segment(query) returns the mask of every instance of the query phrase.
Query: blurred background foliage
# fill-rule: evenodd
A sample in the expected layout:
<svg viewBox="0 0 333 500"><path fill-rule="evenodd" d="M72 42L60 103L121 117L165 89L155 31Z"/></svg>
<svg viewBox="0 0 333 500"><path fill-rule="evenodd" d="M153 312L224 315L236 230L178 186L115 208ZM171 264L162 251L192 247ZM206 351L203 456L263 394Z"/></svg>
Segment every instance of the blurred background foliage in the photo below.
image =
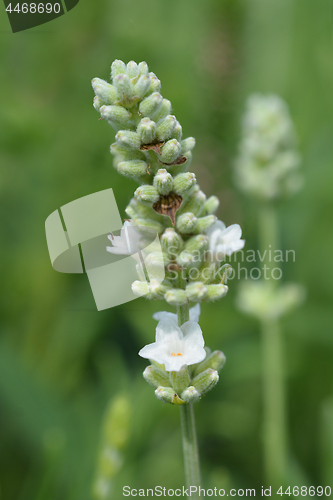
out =
<svg viewBox="0 0 333 500"><path fill-rule="evenodd" d="M103 464L97 459L103 449L103 420L107 407L115 408L112 422L123 434L124 442L109 436L112 459L116 466L108 471L114 498L121 498L122 486L151 487L160 484L173 489L184 484L178 409L159 402L141 376L146 362L137 356L138 349L153 339L156 325L151 315L165 304L142 299L97 313L86 276L58 274L51 267L45 239L44 222L48 215L62 205L93 192L113 187L121 216L136 186L113 171L109 147L115 134L92 107L92 77L109 78L109 66L114 59L145 61L162 81L162 94L173 102L173 110L182 125L185 136L193 135L197 141L192 167L205 194L222 198L218 215L226 224L241 223L248 250L258 248L256 208L233 187L232 175L245 99L252 92L277 92L288 102L298 135L306 186L299 194L279 207L282 249L295 249L297 262L283 265L284 279L302 283L308 291L306 304L283 320L287 385L290 465L295 484L333 485L333 320L332 297L333 268L332 195L333 184L332 9L331 0L161 0L81 1L70 13L43 26L12 35L4 9L0 20L1 96L0 138L1 254L1 305L0 394L1 498L8 500L91 499L92 485ZM223 350L228 358L218 386L195 406L205 487L260 488L264 481L262 451L262 401L260 339L257 321L237 312L234 305L238 282L233 280L227 297L215 304L202 304L201 324L208 346ZM119 417L119 403L126 406L127 421Z"/></svg>

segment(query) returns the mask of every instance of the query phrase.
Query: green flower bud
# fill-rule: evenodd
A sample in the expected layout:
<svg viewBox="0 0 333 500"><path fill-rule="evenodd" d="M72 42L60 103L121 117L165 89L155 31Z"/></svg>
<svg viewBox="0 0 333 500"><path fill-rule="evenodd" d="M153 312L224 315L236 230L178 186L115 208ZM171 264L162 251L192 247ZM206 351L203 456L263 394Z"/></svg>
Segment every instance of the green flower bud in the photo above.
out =
<svg viewBox="0 0 333 500"><path fill-rule="evenodd" d="M189 137L182 141L181 142L181 153L183 154L188 151L193 149L195 145L196 142L194 138L193 137Z"/></svg>
<svg viewBox="0 0 333 500"><path fill-rule="evenodd" d="M113 104L118 98L117 90L114 86L103 80L98 78L94 78L91 83L94 90L96 96L105 104Z"/></svg>
<svg viewBox="0 0 333 500"><path fill-rule="evenodd" d="M141 143L144 144L148 144L152 143L155 138L156 128L156 123L149 118L145 116L140 122L137 128L137 132L140 137Z"/></svg>
<svg viewBox="0 0 333 500"><path fill-rule="evenodd" d="M178 233L172 228L166 228L160 239L161 244L162 248L172 260L174 260L183 247L184 243L182 239Z"/></svg>
<svg viewBox="0 0 333 500"><path fill-rule="evenodd" d="M111 78L114 79L117 75L126 73L126 66L124 62L120 60L116 60L112 63L111 68Z"/></svg>
<svg viewBox="0 0 333 500"><path fill-rule="evenodd" d="M119 74L113 79L113 83L117 90L118 94L120 100L122 100L124 97L129 98L133 97L133 87L128 76L125 74Z"/></svg>
<svg viewBox="0 0 333 500"><path fill-rule="evenodd" d="M114 156L114 160L116 164L122 161L126 161L135 159L145 161L146 157L143 152L138 149L137 150L133 150L123 146L118 143L115 143L111 145L110 150L111 154Z"/></svg>
<svg viewBox="0 0 333 500"><path fill-rule="evenodd" d="M218 198L215 196L210 196L212 197L208 198L204 204L203 209L203 213L204 215L208 215L212 214L216 211L219 206L220 202Z"/></svg>
<svg viewBox="0 0 333 500"><path fill-rule="evenodd" d="M149 284L146 280L144 282L136 280L132 283L131 288L134 294L140 297L145 295L147 299L151 299L152 297Z"/></svg>
<svg viewBox="0 0 333 500"><path fill-rule="evenodd" d="M197 220L197 224L195 230L195 232L199 233L203 233L207 231L215 222L217 220L216 216L212 215L208 215L210 216L200 217Z"/></svg>
<svg viewBox="0 0 333 500"><path fill-rule="evenodd" d="M164 299L164 297L165 293L172 287L160 283L156 280L152 279L150 281L150 288L152 295L153 298L160 299Z"/></svg>
<svg viewBox="0 0 333 500"><path fill-rule="evenodd" d="M184 212L191 212L195 215L198 216L202 213L203 209L206 200L206 196L201 189L197 190L192 194L190 196L182 208L183 213Z"/></svg>
<svg viewBox="0 0 333 500"><path fill-rule="evenodd" d="M150 89L149 87L149 92L152 93L156 92L159 93L161 88L161 83L160 81L153 72L150 72L149 74L151 82Z"/></svg>
<svg viewBox="0 0 333 500"><path fill-rule="evenodd" d="M173 184L173 190L176 194L180 195L184 195L191 187L195 185L196 181L196 177L194 173L188 172L184 173L181 173L177 175L174 179Z"/></svg>
<svg viewBox="0 0 333 500"><path fill-rule="evenodd" d="M198 254L188 252L188 251L185 250L180 253L176 259L177 264L181 267L187 269L191 269L199 267L201 263L200 256L196 255Z"/></svg>
<svg viewBox="0 0 333 500"><path fill-rule="evenodd" d="M200 394L196 389L195 387L191 386L190 386L184 390L181 395L181 399L187 403L193 403L199 400L201 395Z"/></svg>
<svg viewBox="0 0 333 500"><path fill-rule="evenodd" d="M143 218L151 219L156 220L163 223L164 217L160 215L153 210L151 206L147 206L146 204L141 202L134 198L132 198L129 206L133 210L134 210L136 216ZM127 210L126 208L126 212L127 214ZM129 216L132 217L132 215Z"/></svg>
<svg viewBox="0 0 333 500"><path fill-rule="evenodd" d="M187 284L186 290L186 294L189 300L195 302L199 302L205 299L208 291L206 286L203 283L199 282L195 282L188 285Z"/></svg>
<svg viewBox="0 0 333 500"><path fill-rule="evenodd" d="M132 220L137 229L140 234L147 236L156 236L156 234L161 232L163 229L163 225L157 221L145 218L141 218L137 216L133 216Z"/></svg>
<svg viewBox="0 0 333 500"><path fill-rule="evenodd" d="M171 371L170 374L170 381L173 388L177 394L180 394L189 386L190 382L190 377L188 368L185 364L179 371Z"/></svg>
<svg viewBox="0 0 333 500"><path fill-rule="evenodd" d="M217 371L210 368L208 368L208 369L198 375L192 380L192 384L195 388L200 394L204 394L214 387L217 383L219 379L219 376Z"/></svg>
<svg viewBox="0 0 333 500"><path fill-rule="evenodd" d="M106 104L105 103L100 97L96 96L95 96L93 100L93 106L98 112L102 106Z"/></svg>
<svg viewBox="0 0 333 500"><path fill-rule="evenodd" d="M130 161L124 161L117 164L117 171L121 174L128 177L132 178L136 178L140 176L145 174L147 169L147 165L146 162L139 160L134 160Z"/></svg>
<svg viewBox="0 0 333 500"><path fill-rule="evenodd" d="M132 149L139 149L141 145L141 143L139 135L135 132L130 131L126 130L120 130L116 135L116 137L117 145Z"/></svg>
<svg viewBox="0 0 333 500"><path fill-rule="evenodd" d="M148 75L149 70L148 67L147 63L144 61L143 61L138 64L138 68L140 72L141 75Z"/></svg>
<svg viewBox="0 0 333 500"><path fill-rule="evenodd" d="M163 99L162 105L159 111L154 115L154 119L156 123L170 115L171 111L171 103L169 100L165 99Z"/></svg>
<svg viewBox="0 0 333 500"><path fill-rule="evenodd" d="M157 190L154 186L148 185L142 185L135 191L134 196L140 201L154 203L159 199L159 194Z"/></svg>
<svg viewBox="0 0 333 500"><path fill-rule="evenodd" d="M197 365L193 373L194 377L207 370L208 369L210 369L218 371L224 366L226 359L226 358L223 352L219 351L214 351L214 352L208 355L202 362Z"/></svg>
<svg viewBox="0 0 333 500"><path fill-rule="evenodd" d="M199 274L196 276L192 275L188 277L191 279L197 281L199 281L205 284L210 283L213 279L214 281L216 270L216 264L213 262L204 262L202 266L201 266L199 270Z"/></svg>
<svg viewBox="0 0 333 500"><path fill-rule="evenodd" d="M111 105L109 106L102 106L100 109L101 117L109 122L113 122L113 123L121 126L125 126L131 118L132 116L130 112L126 109L121 106L117 106Z"/></svg>
<svg viewBox="0 0 333 500"><path fill-rule="evenodd" d="M177 121L176 125L172 132L170 136L170 138L174 138L178 141L180 141L182 136L182 128L179 122ZM184 155L187 156L187 154Z"/></svg>
<svg viewBox="0 0 333 500"><path fill-rule="evenodd" d="M133 61L129 61L127 65L127 74L130 79L135 78L139 73L139 69L137 63Z"/></svg>
<svg viewBox="0 0 333 500"><path fill-rule="evenodd" d="M217 300L225 296L228 291L228 286L221 284L212 284L210 285L206 285L207 287L207 293L206 300L213 301Z"/></svg>
<svg viewBox="0 0 333 500"><path fill-rule="evenodd" d="M188 212L184 214L183 214L178 217L177 218L176 223L176 227L180 233L188 234L192 233L195 228L198 220L192 213Z"/></svg>
<svg viewBox="0 0 333 500"><path fill-rule="evenodd" d="M151 385L157 388L160 386L169 387L170 387L170 383L169 378L166 372L160 369L153 365L148 365L150 366L147 366L143 373L143 376L146 381Z"/></svg>
<svg viewBox="0 0 333 500"><path fill-rule="evenodd" d="M164 297L165 299L170 305L177 306L183 305L188 303L188 301L185 290L179 289L172 289L167 292L166 293Z"/></svg>
<svg viewBox="0 0 333 500"><path fill-rule="evenodd" d="M154 186L161 195L167 195L172 190L173 180L172 176L168 173L166 169L159 169L157 173L154 178L153 182Z"/></svg>
<svg viewBox="0 0 333 500"><path fill-rule="evenodd" d="M139 109L140 113L144 116L147 116L151 118L154 114L158 112L162 105L163 99L161 95L157 92L154 92L154 93L145 98L141 103L140 102Z"/></svg>
<svg viewBox="0 0 333 500"><path fill-rule="evenodd" d="M163 145L162 150L161 157L160 159L162 163L170 164L174 162L178 157L180 154L181 150L180 143L175 139L171 139Z"/></svg>
<svg viewBox="0 0 333 500"><path fill-rule="evenodd" d="M175 404L179 405L184 404L186 403L175 393L174 389L173 389L169 387L164 387L160 386L155 390L155 394L157 398L164 402L171 404Z"/></svg>
<svg viewBox="0 0 333 500"><path fill-rule="evenodd" d="M175 127L177 123L175 116L171 115L167 115L163 120L158 123L156 131L156 137L158 141L163 141L170 137L172 132Z"/></svg>
<svg viewBox="0 0 333 500"><path fill-rule="evenodd" d="M200 234L201 235L194 236L192 237L188 240L187 241L185 245L185 250L189 251L190 252L197 252L203 255L204 252L208 249L209 243L208 237Z"/></svg>
<svg viewBox="0 0 333 500"><path fill-rule="evenodd" d="M150 82L150 77L147 75L143 75L139 77L138 81L134 84L133 88L133 92L134 96L139 96L137 97L143 98L147 93L149 89L151 81Z"/></svg>

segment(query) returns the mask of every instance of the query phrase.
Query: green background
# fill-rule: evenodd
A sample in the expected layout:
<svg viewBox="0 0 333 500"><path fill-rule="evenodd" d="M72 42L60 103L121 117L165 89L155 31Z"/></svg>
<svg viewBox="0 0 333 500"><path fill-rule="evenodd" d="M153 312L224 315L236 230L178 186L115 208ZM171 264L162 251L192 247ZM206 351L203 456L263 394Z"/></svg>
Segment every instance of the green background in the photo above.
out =
<svg viewBox="0 0 333 500"><path fill-rule="evenodd" d="M240 133L240 120L247 96L253 92L277 92L288 102L298 135L305 183L303 191L279 207L281 249L295 249L296 262L283 265L283 280L301 283L307 290L307 303L282 321L286 378L289 458L288 466L295 485L333 485L333 325L332 292L333 273L332 192L333 187L332 4L330 0L147 0L97 1L82 0L71 12L45 25L13 35L3 6L0 24L0 59L1 111L0 115L1 283L0 394L1 498L8 500L89 499L95 474L104 412L109 401L121 393L128 402L131 414L127 442L121 451L124 463L112 480L113 498L122 498L121 486L178 488L184 483L178 408L160 403L141 376L146 361L136 355L140 348L153 340L156 325L151 313L165 308L163 302L139 300L98 313L85 275L62 275L51 268L43 226L48 215L59 207L78 198L112 186L122 216L136 185L115 173L109 149L115 134L92 107L93 92L89 82L94 77L108 79L110 63L115 59L146 61L162 82L162 95L172 101L173 110L183 127L184 136L194 136L197 142L192 167L205 194L221 197L218 215L227 225L240 222L248 248L257 249L257 208L235 189L231 176ZM208 346L223 350L228 358L217 387L195 406L204 483L206 487L260 488L265 482L262 448L262 414L261 351L258 321L235 310L235 298L239 282L233 280L228 295L216 304L203 304L200 323Z"/></svg>

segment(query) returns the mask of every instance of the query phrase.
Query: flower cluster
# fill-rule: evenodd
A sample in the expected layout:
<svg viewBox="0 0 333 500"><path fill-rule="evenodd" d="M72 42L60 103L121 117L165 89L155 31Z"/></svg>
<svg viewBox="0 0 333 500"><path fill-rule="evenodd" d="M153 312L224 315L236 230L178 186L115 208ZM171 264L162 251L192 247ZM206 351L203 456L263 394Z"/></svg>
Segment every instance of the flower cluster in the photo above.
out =
<svg viewBox="0 0 333 500"><path fill-rule="evenodd" d="M163 299L170 305L188 309L190 302L212 301L223 297L229 291L226 282L232 268L222 262L224 258L244 247L240 225L235 224L227 227L214 214L220 203L215 195L207 199L196 180L195 174L188 171L195 142L193 137L182 139L182 127L172 112L170 101L163 98L160 92L161 84L155 74L149 71L146 63L124 62L117 60L111 66L111 84L96 77L91 81L95 92L94 107L107 122L116 130L115 143L111 145L114 166L119 173L140 183L125 211L129 218L125 223L120 236L109 235L111 246L106 247L110 253L125 254L136 254L138 279L131 285L134 294L151 299ZM156 317L159 321L156 333L156 342L144 347L140 352L141 356L152 360L156 363L146 369L144 376L156 388L156 395L165 401L180 404L196 400L218 381L217 370L223 365L224 355L218 351L208 356L199 323L199 309L192 308L189 322L184 317L179 326L176 316L169 313L159 313Z"/></svg>
<svg viewBox="0 0 333 500"><path fill-rule="evenodd" d="M262 200L269 200L291 195L302 187L302 176L297 172L300 162L300 158L296 151L296 141L294 127L286 104L279 96L255 94L248 99L246 112L243 121L242 134L239 157L235 166L237 185L245 192Z"/></svg>

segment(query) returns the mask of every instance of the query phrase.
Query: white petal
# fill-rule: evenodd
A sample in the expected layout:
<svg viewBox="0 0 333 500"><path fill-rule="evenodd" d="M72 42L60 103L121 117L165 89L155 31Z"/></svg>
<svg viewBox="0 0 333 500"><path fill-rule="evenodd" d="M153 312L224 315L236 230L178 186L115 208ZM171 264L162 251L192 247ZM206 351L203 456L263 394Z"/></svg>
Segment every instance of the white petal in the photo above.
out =
<svg viewBox="0 0 333 500"><path fill-rule="evenodd" d="M161 311L153 314L153 319L160 321L164 319L170 319L176 322L177 324L177 315L173 313L165 311Z"/></svg>
<svg viewBox="0 0 333 500"><path fill-rule="evenodd" d="M157 363L164 364L164 361L165 355L159 344L160 343L154 342L156 343L149 344L145 346L140 350L138 354L142 357L148 359L156 361Z"/></svg>
<svg viewBox="0 0 333 500"><path fill-rule="evenodd" d="M166 371L179 371L186 362L184 358L184 356L169 356L165 361L164 365Z"/></svg>
<svg viewBox="0 0 333 500"><path fill-rule="evenodd" d="M200 327L197 322L189 321L185 323L180 327L184 335L184 339L183 339L186 345L186 350L189 345L196 345L202 347L204 346L204 341L201 328Z"/></svg>
<svg viewBox="0 0 333 500"><path fill-rule="evenodd" d="M126 248L120 247L111 247L107 246L106 249L109 252L115 254L124 255L128 255L128 252Z"/></svg>
<svg viewBox="0 0 333 500"><path fill-rule="evenodd" d="M156 342L162 342L167 341L167 337L170 336L174 337L175 335L177 339L182 339L183 335L182 331L178 326L173 319L162 319L158 324L156 328Z"/></svg>
<svg viewBox="0 0 333 500"><path fill-rule="evenodd" d="M190 308L189 313L189 320L197 323L199 322L200 313L201 313L200 305L198 302L194 307Z"/></svg>
<svg viewBox="0 0 333 500"><path fill-rule="evenodd" d="M200 346L191 346L191 348L188 352L187 350L186 353L183 357L186 364L189 365L195 364L200 362L204 360L207 354L204 348Z"/></svg>
<svg viewBox="0 0 333 500"><path fill-rule="evenodd" d="M223 241L223 243L228 243L240 239L242 235L242 231L240 226L237 224L233 224L225 229L223 232L223 236L222 234L221 237Z"/></svg>

